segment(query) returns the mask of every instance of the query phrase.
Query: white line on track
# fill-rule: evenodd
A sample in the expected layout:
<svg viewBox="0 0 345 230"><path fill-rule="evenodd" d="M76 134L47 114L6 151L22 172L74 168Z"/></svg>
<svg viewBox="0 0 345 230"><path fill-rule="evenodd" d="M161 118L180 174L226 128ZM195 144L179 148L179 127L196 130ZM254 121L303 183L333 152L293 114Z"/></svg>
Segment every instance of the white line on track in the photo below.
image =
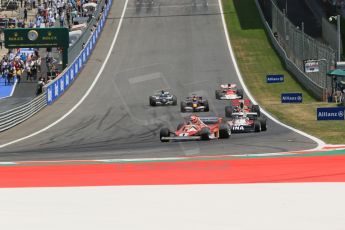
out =
<svg viewBox="0 0 345 230"><path fill-rule="evenodd" d="M14 85L11 92L9 97L11 97L13 94L15 90L18 80L17 79L14 81Z"/></svg>
<svg viewBox="0 0 345 230"><path fill-rule="evenodd" d="M239 69L231 44L223 12L223 8L221 0L218 0L224 31L228 48L231 58L233 61L236 72L239 80L245 92L249 98L253 103L257 104L256 100L255 99L251 94L249 90L245 84ZM276 123L293 131L314 141L319 145L313 149L321 149L324 145L325 147L325 142L315 137L300 130L296 129L281 122L275 118L266 111L263 109L260 110L269 118Z"/></svg>
<svg viewBox="0 0 345 230"><path fill-rule="evenodd" d="M16 87L17 83L17 79L15 79L14 84L12 88L11 92L9 96L1 97L0 98L0 99L9 98L7 97L12 97Z"/></svg>
<svg viewBox="0 0 345 230"><path fill-rule="evenodd" d="M49 129L59 123L67 117L81 105L81 104L87 97L91 92L94 87L101 76L108 61L115 45L119 34L126 10L128 2L128 0L125 0L124 8L123 9L118 26L116 31L110 48L102 65L96 77L87 91L84 95L78 102L77 104L72 107L69 111L60 118L51 124L40 130L31 134L15 140L9 142L4 144L0 145L0 148L2 148L19 142L28 139L37 135Z"/></svg>

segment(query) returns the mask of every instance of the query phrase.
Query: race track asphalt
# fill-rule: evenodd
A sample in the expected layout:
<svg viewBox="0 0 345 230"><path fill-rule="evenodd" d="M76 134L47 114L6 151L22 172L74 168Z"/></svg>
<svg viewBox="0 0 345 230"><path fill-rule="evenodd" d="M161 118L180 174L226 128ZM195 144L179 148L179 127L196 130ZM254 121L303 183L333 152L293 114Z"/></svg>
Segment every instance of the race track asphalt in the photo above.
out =
<svg viewBox="0 0 345 230"><path fill-rule="evenodd" d="M202 114L203 116L214 115L224 116L224 107L227 102L215 100L214 91L222 83L234 82L239 83L228 50L217 0L209 0L206 8L204 1L182 0L156 0L153 6L143 1L137 6L134 0L130 0L128 4L118 39L99 81L86 99L77 109L61 122L39 135L0 149L0 161L53 160L82 159L137 158L186 156L262 153L309 149L318 146L313 141L269 120L267 132L257 133L235 134L228 140L219 140L204 142L183 142L163 143L159 142L159 129L164 126L175 128L187 114L180 114L179 106L163 107L150 107L148 103L150 95L156 90L164 88L178 96L178 104L181 99L193 93L201 94L209 100L211 112ZM115 0L102 35L87 65L71 88L52 106L46 108L29 120L8 131L0 134L0 144L25 136L46 126L59 118L77 103L85 93L98 72L109 49L116 30L125 0Z"/></svg>

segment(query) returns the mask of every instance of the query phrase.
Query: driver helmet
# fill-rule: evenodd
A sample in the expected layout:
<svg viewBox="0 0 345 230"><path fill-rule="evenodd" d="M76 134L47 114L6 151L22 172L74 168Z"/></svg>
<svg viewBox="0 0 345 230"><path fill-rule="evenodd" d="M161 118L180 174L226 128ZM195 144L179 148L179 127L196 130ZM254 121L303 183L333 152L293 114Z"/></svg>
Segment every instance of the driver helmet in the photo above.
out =
<svg viewBox="0 0 345 230"><path fill-rule="evenodd" d="M244 103L242 102L240 102L240 108L243 109L244 107Z"/></svg>
<svg viewBox="0 0 345 230"><path fill-rule="evenodd" d="M198 122L198 120L197 116L193 115L192 114L190 121L194 124Z"/></svg>

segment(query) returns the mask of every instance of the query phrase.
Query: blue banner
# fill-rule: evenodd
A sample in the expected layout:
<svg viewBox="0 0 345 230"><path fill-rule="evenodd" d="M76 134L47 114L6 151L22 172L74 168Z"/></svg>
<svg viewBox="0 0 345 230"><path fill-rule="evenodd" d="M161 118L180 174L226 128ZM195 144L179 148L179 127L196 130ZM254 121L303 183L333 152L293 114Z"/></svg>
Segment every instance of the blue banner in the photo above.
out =
<svg viewBox="0 0 345 230"><path fill-rule="evenodd" d="M90 43L91 42L87 43L86 48L86 52L87 58L89 58L90 52Z"/></svg>
<svg viewBox="0 0 345 230"><path fill-rule="evenodd" d="M78 58L77 61L74 62L74 74L77 75L79 71L79 67Z"/></svg>
<svg viewBox="0 0 345 230"><path fill-rule="evenodd" d="M79 61L79 71L80 71L83 65L83 63L82 54L81 54L78 59Z"/></svg>
<svg viewBox="0 0 345 230"><path fill-rule="evenodd" d="M303 99L302 93L282 93L281 96L281 103L302 103Z"/></svg>
<svg viewBox="0 0 345 230"><path fill-rule="evenodd" d="M84 64L86 61L86 51L85 48L82 54L82 58Z"/></svg>
<svg viewBox="0 0 345 230"><path fill-rule="evenodd" d="M64 91L65 88L64 77L62 77L58 80L59 82L59 95L61 95Z"/></svg>
<svg viewBox="0 0 345 230"><path fill-rule="evenodd" d="M69 73L70 71L70 82L72 83L74 80L74 69L72 64L72 69L71 67Z"/></svg>
<svg viewBox="0 0 345 230"><path fill-rule="evenodd" d="M100 21L100 25L102 29L103 28L104 18L104 13Z"/></svg>
<svg viewBox="0 0 345 230"><path fill-rule="evenodd" d="M269 83L279 83L284 82L284 75L267 75L266 78L266 82Z"/></svg>
<svg viewBox="0 0 345 230"><path fill-rule="evenodd" d="M65 84L65 88L67 89L68 88L70 84L69 71L68 71L64 74Z"/></svg>
<svg viewBox="0 0 345 230"><path fill-rule="evenodd" d="M59 83L60 82L57 81L53 82L53 95L54 101L58 96L59 98Z"/></svg>
<svg viewBox="0 0 345 230"><path fill-rule="evenodd" d="M55 99L53 97L53 84L50 84L47 88L47 104L49 105L53 103Z"/></svg>
<svg viewBox="0 0 345 230"><path fill-rule="evenodd" d="M46 99L48 105L52 104L73 82L78 75L83 65L85 65L91 54L93 49L94 48L102 30L105 25L105 21L108 13L111 7L112 1L113 0L109 0L109 2L105 9L105 13L102 16L98 25L95 29L89 41L85 46L81 53L67 69L63 72L64 74L55 79L51 84L47 86L46 91L47 89L47 95Z"/></svg>
<svg viewBox="0 0 345 230"><path fill-rule="evenodd" d="M317 120L344 120L344 107L329 107L327 108L317 108Z"/></svg>

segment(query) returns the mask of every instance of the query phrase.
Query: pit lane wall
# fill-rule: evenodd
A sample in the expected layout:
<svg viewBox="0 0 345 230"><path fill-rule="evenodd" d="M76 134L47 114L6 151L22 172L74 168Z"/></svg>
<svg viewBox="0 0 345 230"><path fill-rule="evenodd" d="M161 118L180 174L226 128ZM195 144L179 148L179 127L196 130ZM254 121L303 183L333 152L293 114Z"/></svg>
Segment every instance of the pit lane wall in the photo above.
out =
<svg viewBox="0 0 345 230"><path fill-rule="evenodd" d="M84 66L87 62L97 42L104 27L107 15L108 15L110 8L112 4L112 0L109 0L107 5L104 7L104 11L101 17L95 30L91 34L91 35L85 44L85 46L77 56L65 70L56 78L48 85L44 86L44 91L46 95L46 99L47 105L51 105L68 89L78 76ZM94 25L90 24L92 26Z"/></svg>

